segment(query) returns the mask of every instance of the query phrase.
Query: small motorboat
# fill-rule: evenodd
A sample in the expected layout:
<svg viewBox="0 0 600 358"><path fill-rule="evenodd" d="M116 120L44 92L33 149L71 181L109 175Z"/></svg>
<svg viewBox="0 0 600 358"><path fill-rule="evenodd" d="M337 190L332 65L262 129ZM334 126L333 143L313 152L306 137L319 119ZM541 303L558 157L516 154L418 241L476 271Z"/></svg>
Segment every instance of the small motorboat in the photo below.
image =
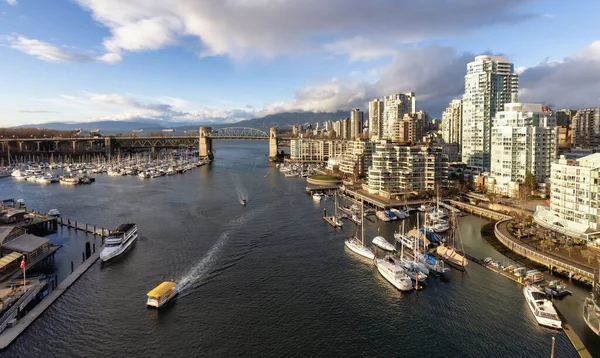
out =
<svg viewBox="0 0 600 358"><path fill-rule="evenodd" d="M50 209L47 214L47 215L55 217L59 217L60 215L60 213L58 209Z"/></svg>
<svg viewBox="0 0 600 358"><path fill-rule="evenodd" d="M241 205L246 206L247 202L246 199L241 199L240 201Z"/></svg>
<svg viewBox="0 0 600 358"><path fill-rule="evenodd" d="M384 250L389 251L396 251L396 250L395 246L389 243L385 238L381 236L376 236L372 241L373 244L378 247Z"/></svg>

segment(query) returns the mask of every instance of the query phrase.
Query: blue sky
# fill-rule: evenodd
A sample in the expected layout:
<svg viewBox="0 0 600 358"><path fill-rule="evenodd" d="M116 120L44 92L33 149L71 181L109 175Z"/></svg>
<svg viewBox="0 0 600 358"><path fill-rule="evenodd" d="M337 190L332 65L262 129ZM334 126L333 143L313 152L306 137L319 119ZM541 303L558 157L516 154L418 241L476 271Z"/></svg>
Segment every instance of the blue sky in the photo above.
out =
<svg viewBox="0 0 600 358"><path fill-rule="evenodd" d="M520 100L573 108L600 105L600 27L594 26L600 7L599 1L454 0L405 1L401 0L275 0L198 1L194 0L0 0L0 65L3 70L0 82L0 126L62 121L161 119L167 121L228 122L284 111L333 111L365 106L368 100L396 92L415 91L419 108L437 117L450 100L462 93L466 63L480 53L506 54L520 71Z"/></svg>

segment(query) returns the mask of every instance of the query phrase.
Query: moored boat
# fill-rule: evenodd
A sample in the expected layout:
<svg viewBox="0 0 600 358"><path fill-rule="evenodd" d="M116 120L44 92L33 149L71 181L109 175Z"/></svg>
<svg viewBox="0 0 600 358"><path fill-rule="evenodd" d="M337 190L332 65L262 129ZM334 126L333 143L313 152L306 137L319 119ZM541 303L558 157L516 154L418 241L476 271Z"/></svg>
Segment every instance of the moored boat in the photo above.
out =
<svg viewBox="0 0 600 358"><path fill-rule="evenodd" d="M525 285L523 289L523 293L527 302L528 307L534 315L538 324L553 328L561 328L561 321L551 301L547 300L545 293L536 288L531 285Z"/></svg>
<svg viewBox="0 0 600 358"><path fill-rule="evenodd" d="M381 275L396 288L402 291L407 291L412 290L413 286L412 280L410 278L404 271L403 269L394 263L384 259L376 259L375 263Z"/></svg>
<svg viewBox="0 0 600 358"><path fill-rule="evenodd" d="M380 236L376 236L372 241L373 244L378 247L384 250L389 251L396 251L396 249L394 245L389 243L384 237Z"/></svg>
<svg viewBox="0 0 600 358"><path fill-rule="evenodd" d="M165 281L147 293L147 306L150 307L160 308L172 299L177 295L176 283L171 281Z"/></svg>
<svg viewBox="0 0 600 358"><path fill-rule="evenodd" d="M60 215L60 213L58 209L50 209L47 214L47 215L57 217L61 216Z"/></svg>
<svg viewBox="0 0 600 358"><path fill-rule="evenodd" d="M100 254L101 261L107 261L122 254L138 237L137 224L131 223L119 225L115 231L111 232L110 236L105 239L105 245Z"/></svg>

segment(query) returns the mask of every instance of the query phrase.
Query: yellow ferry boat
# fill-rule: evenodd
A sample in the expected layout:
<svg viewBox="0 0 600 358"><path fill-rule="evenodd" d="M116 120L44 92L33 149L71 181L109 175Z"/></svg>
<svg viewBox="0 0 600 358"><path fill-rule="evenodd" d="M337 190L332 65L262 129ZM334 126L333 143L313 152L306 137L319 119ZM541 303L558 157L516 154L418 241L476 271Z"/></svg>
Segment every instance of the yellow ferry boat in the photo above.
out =
<svg viewBox="0 0 600 358"><path fill-rule="evenodd" d="M177 295L176 283L171 281L165 281L156 287L151 291L147 295L147 306L159 308L165 304Z"/></svg>

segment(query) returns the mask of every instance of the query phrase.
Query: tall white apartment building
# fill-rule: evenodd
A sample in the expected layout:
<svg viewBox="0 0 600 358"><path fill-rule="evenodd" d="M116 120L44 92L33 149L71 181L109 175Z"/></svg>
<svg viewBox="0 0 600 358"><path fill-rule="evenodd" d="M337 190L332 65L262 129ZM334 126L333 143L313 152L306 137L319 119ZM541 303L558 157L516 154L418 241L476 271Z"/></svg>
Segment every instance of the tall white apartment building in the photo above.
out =
<svg viewBox="0 0 600 358"><path fill-rule="evenodd" d="M442 187L447 187L448 167L448 160L447 155L443 154L440 148L432 148L425 146L415 146L399 145L383 140L375 145L372 160L372 164L368 172L368 189L369 193L387 197L429 190L434 191L438 184Z"/></svg>
<svg viewBox="0 0 600 358"><path fill-rule="evenodd" d="M491 176L495 181L494 192L509 196L516 196L515 188L521 183L525 181L525 177L529 173L533 174L537 183L542 183L550 176L551 164L556 158L558 143L556 124L556 118L549 112L543 112L541 104L511 103L504 105L504 111L497 112L493 122L491 141Z"/></svg>
<svg viewBox="0 0 600 358"><path fill-rule="evenodd" d="M450 144L454 143L461 144L461 135L462 113L462 99L453 99L445 110L442 115L442 138L446 144Z"/></svg>
<svg viewBox="0 0 600 358"><path fill-rule="evenodd" d="M580 158L576 161L565 159L564 155L557 161L551 164L551 189L550 208L538 206L534 218L535 222L542 226L552 229L572 237L587 239L598 236L600 227L600 218L598 214L598 184L600 165L600 152Z"/></svg>
<svg viewBox="0 0 600 358"><path fill-rule="evenodd" d="M395 123L402 120L406 114L412 114L416 112L416 98L414 92L405 92L407 93L395 94L384 97L384 109L381 127L381 139L392 139L394 135L394 127Z"/></svg>
<svg viewBox="0 0 600 358"><path fill-rule="evenodd" d="M350 112L349 135L348 139L353 140L357 140L362 138L364 118L364 112L359 109L355 109Z"/></svg>
<svg viewBox="0 0 600 358"><path fill-rule="evenodd" d="M369 102L368 115L369 132L369 136L370 140L377 140L381 139L382 131L383 118L384 106L384 102L378 99Z"/></svg>
<svg viewBox="0 0 600 358"><path fill-rule="evenodd" d="M492 120L498 111L504 110L504 104L517 101L518 83L518 76L514 71L514 67L505 56L496 56L484 55L475 57L473 62L468 63L465 78L465 92L463 98L462 151L462 160L470 167L485 171L490 170L491 136Z"/></svg>

